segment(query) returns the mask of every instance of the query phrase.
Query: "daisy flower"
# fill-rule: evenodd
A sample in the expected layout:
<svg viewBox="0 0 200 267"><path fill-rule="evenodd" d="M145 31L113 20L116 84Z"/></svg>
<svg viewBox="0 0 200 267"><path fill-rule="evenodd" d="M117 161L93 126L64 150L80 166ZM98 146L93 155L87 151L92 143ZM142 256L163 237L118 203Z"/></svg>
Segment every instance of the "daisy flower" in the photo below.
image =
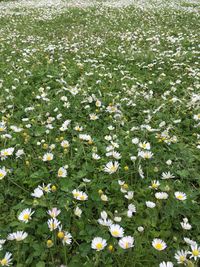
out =
<svg viewBox="0 0 200 267"><path fill-rule="evenodd" d="M179 250L181 251L177 251L175 255L175 259L176 259L178 264L182 264L186 263L188 252L189 251Z"/></svg>
<svg viewBox="0 0 200 267"><path fill-rule="evenodd" d="M177 199L181 201L183 201L187 199L187 197L185 193L181 192L175 192L174 194L176 198Z"/></svg>
<svg viewBox="0 0 200 267"><path fill-rule="evenodd" d="M22 231L19 231L12 233L8 235L7 239L10 240L22 241L23 240L28 236L28 233Z"/></svg>
<svg viewBox="0 0 200 267"><path fill-rule="evenodd" d="M197 244L195 245L191 245L191 251L190 251L187 253L191 255L190 258L194 258L194 260L198 260L196 259L200 258L200 246L199 248Z"/></svg>
<svg viewBox="0 0 200 267"><path fill-rule="evenodd" d="M169 172L163 172L161 178L162 179L171 179L175 178L175 176Z"/></svg>
<svg viewBox="0 0 200 267"><path fill-rule="evenodd" d="M136 206L133 204L129 204L128 207L128 211L129 209L132 213L136 213Z"/></svg>
<svg viewBox="0 0 200 267"><path fill-rule="evenodd" d="M11 265L12 258L12 254L10 252L6 252L6 253L3 259L0 260L0 264L3 266L7 266Z"/></svg>
<svg viewBox="0 0 200 267"><path fill-rule="evenodd" d="M126 236L122 238L121 238L118 243L121 248L126 249L130 248L134 246L133 244L134 242L134 238L130 236Z"/></svg>
<svg viewBox="0 0 200 267"><path fill-rule="evenodd" d="M96 237L92 240L91 247L91 248L96 250L99 251L103 250L107 244L106 240L101 238L102 237Z"/></svg>
<svg viewBox="0 0 200 267"><path fill-rule="evenodd" d="M0 122L0 132L2 132L6 130L6 126L4 122Z"/></svg>
<svg viewBox="0 0 200 267"><path fill-rule="evenodd" d="M49 219L47 223L50 230L51 231L55 230L56 229L57 229L60 224L60 220L59 222L56 218L52 218L54 219Z"/></svg>
<svg viewBox="0 0 200 267"><path fill-rule="evenodd" d="M18 218L19 220L24 222L27 223L28 223L29 220L31 220L32 213L33 215L34 213L35 212L28 208L26 209L25 209L19 214Z"/></svg>
<svg viewBox="0 0 200 267"><path fill-rule="evenodd" d="M123 196L129 200L131 200L133 198L134 194L134 192L132 191L128 191L127 194L126 194Z"/></svg>
<svg viewBox="0 0 200 267"><path fill-rule="evenodd" d="M168 194L165 192L157 192L156 194L155 192L155 197L158 199L167 199L168 198Z"/></svg>
<svg viewBox="0 0 200 267"><path fill-rule="evenodd" d="M138 156L144 159L151 159L153 157L153 153L149 151L139 151L138 154Z"/></svg>
<svg viewBox="0 0 200 267"><path fill-rule="evenodd" d="M152 149L151 148L150 143L146 142L142 142L144 143L140 142L138 146L143 149L148 150Z"/></svg>
<svg viewBox="0 0 200 267"><path fill-rule="evenodd" d="M64 236L62 240L63 245L68 244L66 245L70 245L72 241L72 235L68 232L64 232Z"/></svg>
<svg viewBox="0 0 200 267"><path fill-rule="evenodd" d="M4 167L0 169L0 180L1 180L5 177L7 173L5 169L5 167Z"/></svg>
<svg viewBox="0 0 200 267"><path fill-rule="evenodd" d="M88 198L87 194L81 191L74 189L72 192L73 195L75 199L83 201L87 200Z"/></svg>
<svg viewBox="0 0 200 267"><path fill-rule="evenodd" d="M61 143L61 146L66 149L67 148L70 146L68 141L67 140L63 140Z"/></svg>
<svg viewBox="0 0 200 267"><path fill-rule="evenodd" d="M43 183L42 186L38 186L38 188L42 190L46 193L50 193L51 191L51 184L50 183L46 185Z"/></svg>
<svg viewBox="0 0 200 267"><path fill-rule="evenodd" d="M158 265L160 266L158 267L173 267L174 266L172 262L164 262L164 261Z"/></svg>
<svg viewBox="0 0 200 267"><path fill-rule="evenodd" d="M160 185L160 182L156 180L154 180L151 182L151 186L148 187L156 190L157 190Z"/></svg>
<svg viewBox="0 0 200 267"><path fill-rule="evenodd" d="M165 242L163 240L155 238L154 240L153 238L152 245L156 250L160 251L164 250L167 246Z"/></svg>
<svg viewBox="0 0 200 267"><path fill-rule="evenodd" d="M157 205L155 203L150 201L146 201L146 206L149 208L153 208Z"/></svg>
<svg viewBox="0 0 200 267"><path fill-rule="evenodd" d="M188 223L188 219L187 218L183 218L183 221L180 223L183 229L188 230L189 230L193 227Z"/></svg>
<svg viewBox="0 0 200 267"><path fill-rule="evenodd" d="M74 214L78 217L80 218L82 213L82 210L78 207L77 206L74 210Z"/></svg>
<svg viewBox="0 0 200 267"><path fill-rule="evenodd" d="M94 120L93 121L98 119L99 118L96 114L92 113L93 114L89 114L90 120Z"/></svg>
<svg viewBox="0 0 200 267"><path fill-rule="evenodd" d="M43 157L43 161L46 161L44 162L49 161L53 160L53 156L54 157L52 153L45 153Z"/></svg>
<svg viewBox="0 0 200 267"><path fill-rule="evenodd" d="M55 218L60 214L61 210L60 210L55 207L56 208L52 208L52 209L47 211L47 215L48 214L53 218Z"/></svg>
<svg viewBox="0 0 200 267"><path fill-rule="evenodd" d="M191 245L195 246L197 243L197 242L186 237L184 237L184 241L191 246Z"/></svg>
<svg viewBox="0 0 200 267"><path fill-rule="evenodd" d="M0 156L2 159L2 160L7 158L9 156L13 154L14 150L14 148L9 148L1 150L0 155Z"/></svg>
<svg viewBox="0 0 200 267"><path fill-rule="evenodd" d="M67 172L66 168L62 167L60 167L58 171L58 177L62 177L63 178L67 176Z"/></svg>
<svg viewBox="0 0 200 267"><path fill-rule="evenodd" d="M111 174L115 173L118 169L119 167L119 163L117 161L113 162L111 161L107 163L104 168L104 172L106 172L110 174Z"/></svg>
<svg viewBox="0 0 200 267"><path fill-rule="evenodd" d="M97 154L95 153L92 153L92 157L94 160L98 160L102 158Z"/></svg>
<svg viewBox="0 0 200 267"><path fill-rule="evenodd" d="M116 224L112 224L109 229L110 232L113 237L123 237L124 231L124 230L120 225Z"/></svg>
<svg viewBox="0 0 200 267"><path fill-rule="evenodd" d="M41 189L37 187L38 188L35 188L33 193L30 195L36 198L39 198L43 196L44 194L42 189L41 191Z"/></svg>
<svg viewBox="0 0 200 267"><path fill-rule="evenodd" d="M137 144L139 143L139 139L137 138L133 138L132 141L132 143L136 145Z"/></svg>

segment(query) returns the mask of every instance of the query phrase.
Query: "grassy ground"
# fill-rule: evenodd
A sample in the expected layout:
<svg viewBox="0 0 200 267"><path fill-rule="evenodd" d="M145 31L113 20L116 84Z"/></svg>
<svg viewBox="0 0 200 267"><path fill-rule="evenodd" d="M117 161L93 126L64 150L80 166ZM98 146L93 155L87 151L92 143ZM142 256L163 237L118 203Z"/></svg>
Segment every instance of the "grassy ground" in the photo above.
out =
<svg viewBox="0 0 200 267"><path fill-rule="evenodd" d="M188 266L198 266L200 231L199 215L200 137L199 32L198 1L148 1L144 2L139 1L54 1L47 8L48 1L24 1L5 3L0 3L0 145L0 207L1 213L0 226L0 249L0 264L5 267L10 261L4 257L6 252L12 252L12 264L17 267L68 266L94 266L169 267L174 265L160 263L169 261L176 266L181 262L180 257L174 258L178 251L183 250L186 257L182 263ZM114 237L110 228L97 219L106 217L104 210L112 224L119 224L124 230L124 236L134 237L133 247L122 239L124 247L117 244L121 237ZM52 217L46 212L55 207L61 211L57 218L60 228L47 224ZM108 243L100 252L90 246L94 237L102 237ZM167 246L162 252L151 245L155 238L163 239ZM19 214L29 207L34 213L27 220L18 218ZM21 230L29 235L22 240L17 242L11 234ZM110 162L117 162L120 167L109 170L113 174L108 173L105 167ZM147 207L147 200L156 204L154 208ZM76 195L71 192L75 189L80 190ZM49 152L53 159L44 156ZM69 125L63 124L69 119ZM73 237L67 236L67 231ZM38 192L33 195L35 188Z"/></svg>

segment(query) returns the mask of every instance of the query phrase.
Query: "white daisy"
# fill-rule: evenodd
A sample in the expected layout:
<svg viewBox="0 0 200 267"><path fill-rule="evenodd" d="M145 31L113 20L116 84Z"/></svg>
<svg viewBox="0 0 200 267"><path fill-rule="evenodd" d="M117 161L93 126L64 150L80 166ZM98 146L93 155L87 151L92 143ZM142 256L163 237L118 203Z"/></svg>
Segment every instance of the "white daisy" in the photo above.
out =
<svg viewBox="0 0 200 267"><path fill-rule="evenodd" d="M79 200L84 201L88 199L88 195L82 191L81 191L74 189L72 192L73 195L75 199Z"/></svg>
<svg viewBox="0 0 200 267"><path fill-rule="evenodd" d="M180 223L183 229L186 230L191 230L192 226L188 223L188 219L187 218L183 218L183 221Z"/></svg>
<svg viewBox="0 0 200 267"><path fill-rule="evenodd" d="M151 182L151 186L148 187L156 190L157 190L160 185L160 182L156 180L154 180Z"/></svg>
<svg viewBox="0 0 200 267"><path fill-rule="evenodd" d="M48 213L52 218L56 218L61 212L61 210L60 210L55 207L56 208L52 208L52 209L47 211L47 215Z"/></svg>
<svg viewBox="0 0 200 267"><path fill-rule="evenodd" d="M60 224L60 221L59 221L55 218L51 219L49 219L47 223L50 230L51 231L56 230Z"/></svg>
<svg viewBox="0 0 200 267"><path fill-rule="evenodd" d="M13 240L20 241L25 239L28 235L28 233L22 231L18 231L13 233L12 233L8 235L7 239L9 240Z"/></svg>
<svg viewBox="0 0 200 267"><path fill-rule="evenodd" d="M177 199L181 201L183 201L187 199L187 197L185 193L181 192L175 192L174 194L176 198Z"/></svg>
<svg viewBox="0 0 200 267"><path fill-rule="evenodd" d="M169 172L163 172L161 178L162 179L171 179L175 178L175 176Z"/></svg>
<svg viewBox="0 0 200 267"><path fill-rule="evenodd" d="M5 167L4 167L0 169L0 180L2 180L7 174L7 170L6 172Z"/></svg>
<svg viewBox="0 0 200 267"><path fill-rule="evenodd" d="M195 245L191 245L191 251L190 251L187 253L191 255L190 258L194 258L194 260L198 260L196 259L200 258L200 246L199 248L197 244Z"/></svg>
<svg viewBox="0 0 200 267"><path fill-rule="evenodd" d="M103 250L107 244L106 240L101 238L102 237L96 237L92 240L91 247L91 248L96 250L99 251Z"/></svg>
<svg viewBox="0 0 200 267"><path fill-rule="evenodd" d="M133 247L134 246L133 242L134 244L134 238L130 236L126 236L122 238L121 238L118 243L121 248L126 249Z"/></svg>
<svg viewBox="0 0 200 267"><path fill-rule="evenodd" d="M35 212L28 208L26 209L25 209L19 214L18 218L19 220L24 222L27 223L28 223L29 220L31 220L31 217L34 213Z"/></svg>
<svg viewBox="0 0 200 267"><path fill-rule="evenodd" d="M160 266L158 267L173 267L174 266L172 262L164 262L164 261L158 265Z"/></svg>
<svg viewBox="0 0 200 267"><path fill-rule="evenodd" d="M63 245L68 244L66 245L70 245L72 241L72 235L68 232L64 232L64 236L62 240Z"/></svg>
<svg viewBox="0 0 200 267"><path fill-rule="evenodd" d="M177 251L175 255L175 259L176 259L178 264L182 264L186 263L188 252L189 251L179 250L181 251Z"/></svg>
<svg viewBox="0 0 200 267"><path fill-rule="evenodd" d="M74 210L74 214L78 217L80 218L82 213L82 210L78 207L77 206Z"/></svg>
<svg viewBox="0 0 200 267"><path fill-rule="evenodd" d="M7 266L11 265L12 258L12 254L10 252L6 252L6 253L3 259L0 260L0 264L3 266Z"/></svg>
<svg viewBox="0 0 200 267"><path fill-rule="evenodd" d="M152 245L156 250L160 251L164 250L167 246L165 242L163 240L155 238L154 240L153 238Z"/></svg>
<svg viewBox="0 0 200 267"><path fill-rule="evenodd" d="M43 196L44 194L42 189L41 191L41 189L37 187L38 188L35 188L33 193L30 195L36 198L39 198Z"/></svg>
<svg viewBox="0 0 200 267"><path fill-rule="evenodd" d="M124 230L120 225L116 224L112 224L109 228L109 230L112 236L115 237L123 237L124 231Z"/></svg>
<svg viewBox="0 0 200 267"><path fill-rule="evenodd" d="M151 148L150 143L146 142L142 142L144 143L140 142L138 146L143 149L148 150L152 149Z"/></svg>
<svg viewBox="0 0 200 267"><path fill-rule="evenodd" d="M58 177L66 178L65 177L67 176L67 172L66 168L62 167L61 166L58 170Z"/></svg>
<svg viewBox="0 0 200 267"><path fill-rule="evenodd" d="M109 161L111 162L108 162L104 168L104 171L110 174L111 174L115 173L118 169L119 168L119 164L116 160L115 162Z"/></svg>
<svg viewBox="0 0 200 267"><path fill-rule="evenodd" d="M167 199L168 198L168 194L165 192L157 192L156 194L155 192L155 197L158 199Z"/></svg>
<svg viewBox="0 0 200 267"><path fill-rule="evenodd" d="M157 205L155 203L150 201L146 201L146 206L149 208L153 208Z"/></svg>
<svg viewBox="0 0 200 267"><path fill-rule="evenodd" d="M44 153L43 160L43 161L47 162L45 161L49 161L53 160L53 156L54 157L52 153L46 153L45 155Z"/></svg>

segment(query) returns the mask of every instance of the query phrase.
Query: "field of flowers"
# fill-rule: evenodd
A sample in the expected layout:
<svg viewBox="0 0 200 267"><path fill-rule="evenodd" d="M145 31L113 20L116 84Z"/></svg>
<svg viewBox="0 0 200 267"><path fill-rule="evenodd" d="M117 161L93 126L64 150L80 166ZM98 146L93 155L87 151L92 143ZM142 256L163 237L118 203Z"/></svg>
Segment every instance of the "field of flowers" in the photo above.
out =
<svg viewBox="0 0 200 267"><path fill-rule="evenodd" d="M95 267L99 266L112 267L164 267L183 266L198 267L200 255L200 195L199 191L200 179L200 108L199 35L200 23L198 10L200 6L198 0L98 0L23 0L19 1L0 1L0 212L0 266L33 267Z"/></svg>

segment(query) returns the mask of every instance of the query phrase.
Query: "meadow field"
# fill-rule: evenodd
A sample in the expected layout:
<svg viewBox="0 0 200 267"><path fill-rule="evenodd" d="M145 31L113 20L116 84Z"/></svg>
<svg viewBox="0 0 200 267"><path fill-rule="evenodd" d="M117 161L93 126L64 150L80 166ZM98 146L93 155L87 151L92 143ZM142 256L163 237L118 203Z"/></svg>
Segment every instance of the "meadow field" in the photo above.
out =
<svg viewBox="0 0 200 267"><path fill-rule="evenodd" d="M200 39L199 0L191 0L22 0L16 1L0 0L0 213L0 266L33 267L174 267L179 266L198 267L200 263L200 102Z"/></svg>

